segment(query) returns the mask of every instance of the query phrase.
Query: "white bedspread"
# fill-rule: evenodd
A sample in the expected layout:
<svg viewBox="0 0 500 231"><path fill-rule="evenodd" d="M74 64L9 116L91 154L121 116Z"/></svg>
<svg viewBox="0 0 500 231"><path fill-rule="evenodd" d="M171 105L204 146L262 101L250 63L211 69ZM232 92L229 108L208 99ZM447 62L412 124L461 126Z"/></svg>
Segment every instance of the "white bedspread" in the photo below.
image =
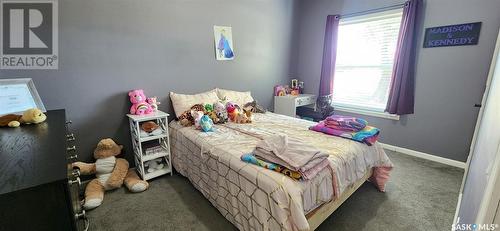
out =
<svg viewBox="0 0 500 231"><path fill-rule="evenodd" d="M170 122L171 146L173 165L177 171L188 178L199 191L231 222L241 230L308 230L309 226L305 214L324 203L332 199L335 193L343 192L346 187L362 177L369 168L380 166L393 166L390 162L380 145L369 146L349 140L307 130L314 123L307 121L271 113L265 114L254 114L253 124L240 124L230 123L223 125L216 125L214 132L205 133L190 127L183 127L176 121ZM243 162L239 159L242 154L251 152L260 138L270 134L286 134L290 136L299 138L304 142L308 143L329 154L330 165L334 173L338 187L334 189L333 184L332 173L328 168L309 181L297 181L276 172Z"/></svg>

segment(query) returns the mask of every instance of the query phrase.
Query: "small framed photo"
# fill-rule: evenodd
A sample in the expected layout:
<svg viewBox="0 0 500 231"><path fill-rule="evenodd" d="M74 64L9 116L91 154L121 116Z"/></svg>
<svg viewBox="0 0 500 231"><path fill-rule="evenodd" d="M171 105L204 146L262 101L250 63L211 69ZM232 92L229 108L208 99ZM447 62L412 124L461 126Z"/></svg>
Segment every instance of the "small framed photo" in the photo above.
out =
<svg viewBox="0 0 500 231"><path fill-rule="evenodd" d="M46 110L36 89L34 83L31 78L18 78L16 79L0 79L0 115L9 114L22 114L25 110L33 108L37 108L46 113Z"/></svg>

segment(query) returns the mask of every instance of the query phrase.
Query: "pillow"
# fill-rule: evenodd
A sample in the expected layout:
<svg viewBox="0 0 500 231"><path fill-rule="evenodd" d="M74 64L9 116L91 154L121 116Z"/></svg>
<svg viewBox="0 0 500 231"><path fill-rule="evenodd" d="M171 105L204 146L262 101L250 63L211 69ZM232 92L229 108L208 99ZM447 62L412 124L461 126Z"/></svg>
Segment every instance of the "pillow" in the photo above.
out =
<svg viewBox="0 0 500 231"><path fill-rule="evenodd" d="M193 105L198 104L205 104L209 103L212 104L220 99L218 97L215 89L213 89L213 90L202 93L190 95L188 94L177 94L179 93L170 92L170 100L171 98L173 108L177 118L181 116L183 112L190 109Z"/></svg>
<svg viewBox="0 0 500 231"><path fill-rule="evenodd" d="M242 106L246 104L247 103L254 101L250 91L243 92L228 90L216 88L217 94L220 99L224 99L224 97L227 101L231 101L235 103L240 106Z"/></svg>

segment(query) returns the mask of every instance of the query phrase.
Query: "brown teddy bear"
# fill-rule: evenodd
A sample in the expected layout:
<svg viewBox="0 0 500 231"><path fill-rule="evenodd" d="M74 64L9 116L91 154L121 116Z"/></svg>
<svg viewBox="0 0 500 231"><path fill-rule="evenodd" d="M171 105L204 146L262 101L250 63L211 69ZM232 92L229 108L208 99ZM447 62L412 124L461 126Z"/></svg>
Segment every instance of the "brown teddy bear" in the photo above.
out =
<svg viewBox="0 0 500 231"><path fill-rule="evenodd" d="M148 182L141 180L136 173L134 169L129 169L129 165L128 161L122 158L116 158L117 155L120 154L123 147L122 145L117 145L112 139L108 138L100 141L94 151L95 163L74 162L72 166L80 169L81 174L86 175L95 174L97 178L90 181L87 186L85 192L85 202L83 206L86 209L92 209L101 205L102 203L105 191L121 187L123 183L132 192L141 192L146 190L149 186Z"/></svg>
<svg viewBox="0 0 500 231"><path fill-rule="evenodd" d="M0 127L18 127L22 124L37 124L42 122L46 120L46 115L40 110L36 108L32 108L34 109L29 109L24 112L23 115L8 114L0 117Z"/></svg>

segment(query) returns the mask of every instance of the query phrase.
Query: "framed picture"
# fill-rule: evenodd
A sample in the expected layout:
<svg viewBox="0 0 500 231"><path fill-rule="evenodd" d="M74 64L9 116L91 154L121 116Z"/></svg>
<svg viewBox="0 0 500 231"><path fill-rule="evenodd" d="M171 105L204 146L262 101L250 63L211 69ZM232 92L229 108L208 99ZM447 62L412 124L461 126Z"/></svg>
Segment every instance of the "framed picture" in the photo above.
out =
<svg viewBox="0 0 500 231"><path fill-rule="evenodd" d="M227 26L214 26L214 36L215 46L216 60L233 60L234 58L234 49L232 38L232 28Z"/></svg>
<svg viewBox="0 0 500 231"><path fill-rule="evenodd" d="M37 108L46 113L46 110L31 78L19 78L17 79L0 79L0 115L9 114L22 114L25 110L33 108Z"/></svg>

